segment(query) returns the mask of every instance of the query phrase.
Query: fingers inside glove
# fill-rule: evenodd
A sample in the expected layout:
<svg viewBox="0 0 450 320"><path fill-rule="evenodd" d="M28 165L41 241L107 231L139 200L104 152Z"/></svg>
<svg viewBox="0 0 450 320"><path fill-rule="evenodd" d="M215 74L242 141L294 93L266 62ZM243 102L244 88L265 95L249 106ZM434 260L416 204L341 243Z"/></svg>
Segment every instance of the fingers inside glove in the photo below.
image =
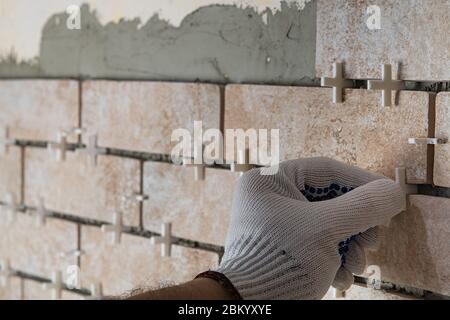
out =
<svg viewBox="0 0 450 320"><path fill-rule="evenodd" d="M340 241L385 223L402 211L406 198L400 186L393 181L388 179L382 179L371 182L333 200L320 202L312 204L317 216L324 220L322 222L330 237L337 237L336 241Z"/></svg>
<svg viewBox="0 0 450 320"><path fill-rule="evenodd" d="M385 178L385 177L370 172L357 167L345 164L345 163L326 158L321 157L317 158L311 158L287 161L280 164L280 170L290 177L295 180L296 185L302 190L310 188L321 189L328 188L333 190L338 186L346 189L359 187L372 181Z"/></svg>
<svg viewBox="0 0 450 320"><path fill-rule="evenodd" d="M369 250L375 250L378 248L380 239L380 232L379 227L375 227L370 229L365 232L364 232L357 236L356 237L355 241L363 248Z"/></svg>
<svg viewBox="0 0 450 320"><path fill-rule="evenodd" d="M344 267L340 267L336 274L335 278L332 285L335 288L339 290L345 291L345 290L349 289L354 282L354 278L351 272Z"/></svg>
<svg viewBox="0 0 450 320"><path fill-rule="evenodd" d="M364 250L354 239L348 245L348 250L343 256L343 266L353 274L359 275L364 273L365 268L366 264L366 258Z"/></svg>

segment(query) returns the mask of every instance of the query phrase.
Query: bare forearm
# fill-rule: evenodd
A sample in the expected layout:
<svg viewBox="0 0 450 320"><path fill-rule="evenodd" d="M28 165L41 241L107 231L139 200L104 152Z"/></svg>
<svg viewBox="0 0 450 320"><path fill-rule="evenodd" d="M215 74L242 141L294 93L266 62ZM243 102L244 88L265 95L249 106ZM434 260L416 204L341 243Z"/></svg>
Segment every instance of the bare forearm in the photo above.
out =
<svg viewBox="0 0 450 320"><path fill-rule="evenodd" d="M132 296L127 299L131 300L232 300L233 298L219 283L211 279L204 278L200 278L181 285L161 289L153 291L150 291Z"/></svg>

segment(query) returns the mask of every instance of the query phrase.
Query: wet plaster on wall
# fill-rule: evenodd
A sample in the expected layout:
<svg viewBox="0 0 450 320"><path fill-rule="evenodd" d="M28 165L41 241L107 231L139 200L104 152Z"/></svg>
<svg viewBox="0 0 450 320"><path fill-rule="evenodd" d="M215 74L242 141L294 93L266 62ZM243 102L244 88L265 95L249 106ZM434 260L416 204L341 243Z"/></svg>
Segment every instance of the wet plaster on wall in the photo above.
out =
<svg viewBox="0 0 450 320"><path fill-rule="evenodd" d="M296 3L281 2L281 9L275 12L268 9L260 13L254 8L244 8L231 5L213 5L200 8L185 17L178 28L155 15L142 25L139 19L103 25L99 22L95 11L85 4L81 8L81 30L69 30L66 26L67 15L63 13L56 14L49 18L42 31L40 54L35 65L4 60L0 61L0 77L20 77L24 76L141 79L175 81L196 81L222 83L262 83L285 84L317 84L315 77L316 2L312 0L301 10Z"/></svg>
<svg viewBox="0 0 450 320"><path fill-rule="evenodd" d="M35 59L24 61L19 61L15 52L13 50L5 56L0 56L0 77L10 75L14 77L38 77L40 73L39 63L37 58Z"/></svg>

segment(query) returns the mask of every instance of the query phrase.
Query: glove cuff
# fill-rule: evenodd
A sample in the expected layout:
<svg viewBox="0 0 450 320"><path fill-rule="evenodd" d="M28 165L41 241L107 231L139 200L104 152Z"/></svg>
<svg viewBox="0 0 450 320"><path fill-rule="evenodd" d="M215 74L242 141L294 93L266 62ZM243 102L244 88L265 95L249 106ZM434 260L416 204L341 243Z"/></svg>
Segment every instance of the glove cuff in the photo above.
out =
<svg viewBox="0 0 450 320"><path fill-rule="evenodd" d="M195 277L195 279L205 278L214 280L215 281L221 285L230 295L233 299L234 300L243 300L243 299L237 290L228 278L223 274L218 272L212 271L208 271L200 274Z"/></svg>
<svg viewBox="0 0 450 320"><path fill-rule="evenodd" d="M284 250L278 247L269 239L256 239L251 236L247 236L236 241L230 246L230 250L226 252L223 261L216 271L223 274L228 278L244 300L266 300L289 299L309 299L322 298L315 291L312 284L308 282L309 277L307 273L298 262L297 260Z"/></svg>

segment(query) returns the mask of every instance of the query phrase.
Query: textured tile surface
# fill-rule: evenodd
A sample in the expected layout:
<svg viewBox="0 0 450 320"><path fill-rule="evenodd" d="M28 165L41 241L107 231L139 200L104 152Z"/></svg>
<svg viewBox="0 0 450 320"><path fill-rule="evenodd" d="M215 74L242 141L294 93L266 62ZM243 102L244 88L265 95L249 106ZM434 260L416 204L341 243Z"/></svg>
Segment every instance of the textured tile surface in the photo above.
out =
<svg viewBox="0 0 450 320"><path fill-rule="evenodd" d="M100 146L139 151L168 154L171 152L171 136L173 130L181 128L193 131L194 121L203 121L203 128L220 128L220 92L219 87L214 85L178 83L132 82L87 81L83 85L83 126L92 134L98 134L98 142ZM87 141L86 136L82 138Z"/></svg>
<svg viewBox="0 0 450 320"><path fill-rule="evenodd" d="M415 297L385 292L381 290L375 290L370 288L362 287L357 285L353 285L350 289L345 292L345 297L341 298L335 298L334 291L331 287L330 289L322 300L416 300Z"/></svg>
<svg viewBox="0 0 450 320"><path fill-rule="evenodd" d="M52 300L52 294L50 290L43 289L42 283L32 281L26 280L24 282L24 300ZM83 297L74 293L66 291L62 291L61 300L78 300L83 299Z"/></svg>
<svg viewBox="0 0 450 320"><path fill-rule="evenodd" d="M442 92L437 95L436 106L436 138L447 139L448 143L435 146L434 175L434 185L445 187L450 187L450 92Z"/></svg>
<svg viewBox="0 0 450 320"><path fill-rule="evenodd" d="M9 147L8 153L1 155L0 153L0 201L6 201L7 199L6 195L10 192L16 196L17 201L21 200L20 199L21 177L21 153L20 148L14 147Z"/></svg>
<svg viewBox="0 0 450 320"><path fill-rule="evenodd" d="M428 173L427 146L420 145L416 146L408 145L408 137L426 137L428 133L428 114L430 95L423 92L400 92L398 106L384 108L380 106L380 93L354 89L346 90L345 103L336 105L332 103L332 90L327 88L283 87L267 86L230 86L226 88L225 128L280 129L280 160L294 159L303 157L326 156L378 172L392 178L396 167L402 166L406 167L409 182L426 183Z"/></svg>
<svg viewBox="0 0 450 320"><path fill-rule="evenodd" d="M228 225L234 188L239 176L235 173L225 170L212 169L206 168L205 181L194 181L194 169L160 163L149 163L144 164L144 192L150 196L149 200L144 203L144 226L149 230L160 232L161 224L165 222L172 222L172 231L174 236L205 242L224 245Z"/></svg>
<svg viewBox="0 0 450 320"><path fill-rule="evenodd" d="M47 140L51 141L55 140L59 131L64 130L69 130L79 126L79 91L78 82L74 81L60 80L0 80L0 127L7 126L10 128L10 136L17 139L36 140ZM75 137L70 137L68 140L73 142Z"/></svg>
<svg viewBox="0 0 450 320"><path fill-rule="evenodd" d="M9 279L10 282L9 287L0 287L0 300L21 300L22 297L21 292L21 280L18 278L14 277Z"/></svg>
<svg viewBox="0 0 450 320"><path fill-rule="evenodd" d="M108 156L99 156L97 166L91 165L87 156L71 152L67 154L66 162L57 162L47 150L35 149L26 149L25 176L26 181L25 190L25 203L36 207L41 196L44 200L47 208L55 211L112 222L114 212L122 210L125 224L137 225L139 217L139 204L127 197L133 195L134 192L139 192L140 182L140 165L138 161L130 159Z"/></svg>
<svg viewBox="0 0 450 320"><path fill-rule="evenodd" d="M376 1L362 0L318 0L317 19L317 33L316 72L317 76L324 76L331 75L333 62L344 62L346 77L354 79L381 78L381 64L389 63L396 67L393 71L400 65L400 79L411 80L434 80L439 81L450 80L450 38L445 30L450 29L450 22L448 18L450 10L450 1L408 0L399 1L391 0L380 0ZM381 30L370 30L366 23L370 16L366 12L370 5L379 5L381 17Z"/></svg>
<svg viewBox="0 0 450 320"><path fill-rule="evenodd" d="M428 290L446 295L450 295L450 258L449 254L450 224L450 199L418 195L414 195L409 197L411 205L407 212L399 215L392 220L390 228L384 231L385 236L378 251L368 253L368 264L380 266L381 280Z"/></svg>
<svg viewBox="0 0 450 320"><path fill-rule="evenodd" d="M172 251L172 257L162 258L160 247L151 245L148 239L127 235L123 235L122 244L115 246L110 245L105 236L98 228L90 227L82 227L82 248L87 253L81 257L81 264L82 286L87 287L92 283L102 282L105 295L120 295L135 288L158 288L162 285L179 283L191 280L198 274L211 268L217 266L218 260L217 254L173 246Z"/></svg>
<svg viewBox="0 0 450 320"><path fill-rule="evenodd" d="M38 229L35 217L19 214L15 223L9 225L4 217L0 219L0 232L1 236L0 247L0 256L3 259L10 259L11 268L47 277L55 270L64 270L67 266L75 263L73 257L62 257L61 254L68 253L76 248L77 240L76 225L68 222L49 219L44 227ZM0 209L2 216L5 212Z"/></svg>

